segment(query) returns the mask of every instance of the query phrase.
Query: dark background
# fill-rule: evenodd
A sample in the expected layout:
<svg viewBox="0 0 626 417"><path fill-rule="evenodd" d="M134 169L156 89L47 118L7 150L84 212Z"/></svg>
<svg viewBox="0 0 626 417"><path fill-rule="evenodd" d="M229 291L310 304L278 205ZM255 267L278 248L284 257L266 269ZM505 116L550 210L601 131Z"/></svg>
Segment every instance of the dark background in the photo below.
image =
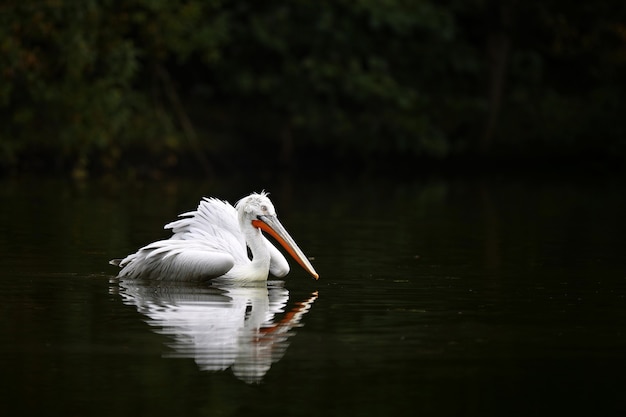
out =
<svg viewBox="0 0 626 417"><path fill-rule="evenodd" d="M620 168L626 157L625 91L626 87L626 3L617 0L572 2L561 0L523 1L455 0L223 1L219 0L161 1L148 0L80 2L53 0L32 2L4 1L0 7L0 171L6 175L23 172L55 172L81 177L113 172L120 175L158 177L166 173L212 175L216 173L291 170L314 173L391 170L401 172L444 170L474 171L490 167L527 170L573 168L590 172Z"/></svg>

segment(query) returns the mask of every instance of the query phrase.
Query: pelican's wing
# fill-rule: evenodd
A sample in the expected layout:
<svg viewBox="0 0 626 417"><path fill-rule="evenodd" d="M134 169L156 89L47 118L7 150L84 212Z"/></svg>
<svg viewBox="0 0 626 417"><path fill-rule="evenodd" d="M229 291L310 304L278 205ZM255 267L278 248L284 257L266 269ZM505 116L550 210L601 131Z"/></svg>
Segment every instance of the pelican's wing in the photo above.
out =
<svg viewBox="0 0 626 417"><path fill-rule="evenodd" d="M237 263L248 261L245 239L239 228L236 209L227 202L212 198L204 198L200 203L195 211L181 214L179 220L167 224L163 228L171 229L173 234L169 240L186 240L200 242L204 242L214 250L220 252L224 252L231 255Z"/></svg>
<svg viewBox="0 0 626 417"><path fill-rule="evenodd" d="M198 239L197 232L212 234L214 233L222 235L225 233L230 235L229 238L234 237L237 242L239 242L238 246L245 248L245 241L240 229L235 208L227 202L212 198L203 198L196 210L179 215L180 219L176 221L166 224L163 228L172 230L173 235L170 239Z"/></svg>
<svg viewBox="0 0 626 417"><path fill-rule="evenodd" d="M132 278L146 278L187 281L192 279L217 277L226 273L235 265L235 259L231 254L219 249L207 242L202 241L169 239L154 242L140 249L135 253L130 255L121 261L119 265L122 269L118 276Z"/></svg>
<svg viewBox="0 0 626 417"><path fill-rule="evenodd" d="M182 214L180 219L166 225L165 229L171 229L173 233L170 239L154 242L140 249L134 254L128 256L118 264L123 268L119 276L136 277L147 277L177 280L188 280L194 277L215 277L225 274L237 263L248 261L245 240L239 229L236 210L228 203L212 198L204 198L195 211Z"/></svg>

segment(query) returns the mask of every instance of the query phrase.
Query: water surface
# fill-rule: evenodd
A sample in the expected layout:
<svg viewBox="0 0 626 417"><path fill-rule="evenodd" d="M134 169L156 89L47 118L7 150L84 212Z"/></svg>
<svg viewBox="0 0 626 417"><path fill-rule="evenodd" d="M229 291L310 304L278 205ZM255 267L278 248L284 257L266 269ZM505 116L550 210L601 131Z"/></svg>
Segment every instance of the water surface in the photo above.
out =
<svg viewBox="0 0 626 417"><path fill-rule="evenodd" d="M94 181L77 184L58 180L5 180L1 183L0 356L3 404L10 415L300 415L467 415L616 414L626 411L626 293L625 194L620 180L500 179L395 181L370 178L332 182L270 181L211 183L187 180L123 184ZM312 260L321 277L316 283L294 263L285 281L272 281L268 287L240 288L207 283L181 286L119 281L107 260L127 254L148 242L168 236L161 226L194 207L202 195L220 196L231 201L263 188L269 191L284 225Z"/></svg>

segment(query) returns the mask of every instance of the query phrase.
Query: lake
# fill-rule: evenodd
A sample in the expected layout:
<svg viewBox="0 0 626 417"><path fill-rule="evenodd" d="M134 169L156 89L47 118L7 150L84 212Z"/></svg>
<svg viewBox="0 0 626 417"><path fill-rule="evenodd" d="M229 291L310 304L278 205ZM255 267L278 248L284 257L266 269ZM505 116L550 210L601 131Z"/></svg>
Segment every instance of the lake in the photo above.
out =
<svg viewBox="0 0 626 417"><path fill-rule="evenodd" d="M617 415L626 412L626 196L623 178L543 178L506 177L393 179L366 177L329 180L259 178L203 181L186 179L123 183L105 179L80 182L58 179L26 178L1 180L0 349L2 408L5 415L122 416L244 416L251 415L318 416L398 416ZM282 221L321 275L316 282L291 260L291 273L283 280L271 280L267 286L241 287L203 283L180 285L119 280L108 259L124 256L149 242L168 236L162 225L195 208L202 195L233 201L261 188L268 190Z"/></svg>

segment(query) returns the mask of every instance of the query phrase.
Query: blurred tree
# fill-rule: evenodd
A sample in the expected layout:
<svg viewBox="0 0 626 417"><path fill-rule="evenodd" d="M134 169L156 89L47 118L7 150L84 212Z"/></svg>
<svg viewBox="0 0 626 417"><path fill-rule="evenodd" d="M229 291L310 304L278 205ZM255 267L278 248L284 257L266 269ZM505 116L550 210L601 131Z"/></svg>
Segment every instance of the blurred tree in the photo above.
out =
<svg viewBox="0 0 626 417"><path fill-rule="evenodd" d="M0 104L2 110L0 133L0 164L15 165L20 155L44 158L51 167L69 165L79 172L84 171L95 153L101 164L114 166L123 149L135 148L145 152L162 152L164 148L176 148L180 143L181 130L170 107L178 105L171 94L165 98L169 85L166 77L157 78L163 63L173 59L183 62L193 51L201 48L208 62L220 52L217 45L222 38L221 27L217 25L207 27L207 11L220 1L193 2L185 5L164 1L138 0L120 3L109 1L91 1L83 2L50 0L39 2L5 2L0 8L0 44L3 60L0 66Z"/></svg>
<svg viewBox="0 0 626 417"><path fill-rule="evenodd" d="M498 147L509 152L521 152L525 154L579 156L626 157L626 124L621 116L626 109L620 97L626 92L626 38L623 31L626 26L626 4L611 0L599 3L571 3L559 0L535 3L518 3L514 16L513 41L509 70L509 89L506 99L507 110L503 112L499 133L503 143Z"/></svg>
<svg viewBox="0 0 626 417"><path fill-rule="evenodd" d="M132 0L122 3L105 0L46 0L35 2L4 1L0 9L0 167L28 166L31 161L43 160L47 168L74 169L78 174L98 166L110 170L124 161L129 164L181 166L180 156L191 155L207 171L212 163L234 164L276 154L284 165L293 162L302 149L316 150L330 158L356 157L357 162L374 164L383 157L407 156L439 159L454 155L536 155L550 154L626 156L623 99L626 86L626 7L616 0L593 4L549 0L534 2L480 0L412 1L395 0L317 1ZM249 146L252 138L263 146Z"/></svg>
<svg viewBox="0 0 626 417"><path fill-rule="evenodd" d="M106 10L92 2L18 2L3 5L0 14L0 35L3 60L0 99L3 111L1 132L2 138L2 162L11 164L20 153L55 155L54 164L60 164L71 155L78 164L82 163L93 149L103 149L127 127L133 115L133 108L141 99L132 89L132 78L137 71L136 58L137 51L132 42L124 38L123 24Z"/></svg>
<svg viewBox="0 0 626 417"><path fill-rule="evenodd" d="M428 2L376 1L320 1L301 0L286 3L274 1L242 3L233 12L233 20L239 23L233 27L234 45L225 52L225 58L216 69L217 84L237 97L237 107L242 110L236 120L260 117L267 137L276 136L280 138L283 158L288 161L292 157L294 136L311 145L319 146L341 155L348 153L370 155L374 152L406 152L440 156L445 154L448 146L440 128L433 124L428 109L430 100L426 91L431 69L444 63L427 64L425 54L445 45L452 37L453 26L449 14ZM442 53L434 59L441 60ZM260 123L251 122L257 128Z"/></svg>

